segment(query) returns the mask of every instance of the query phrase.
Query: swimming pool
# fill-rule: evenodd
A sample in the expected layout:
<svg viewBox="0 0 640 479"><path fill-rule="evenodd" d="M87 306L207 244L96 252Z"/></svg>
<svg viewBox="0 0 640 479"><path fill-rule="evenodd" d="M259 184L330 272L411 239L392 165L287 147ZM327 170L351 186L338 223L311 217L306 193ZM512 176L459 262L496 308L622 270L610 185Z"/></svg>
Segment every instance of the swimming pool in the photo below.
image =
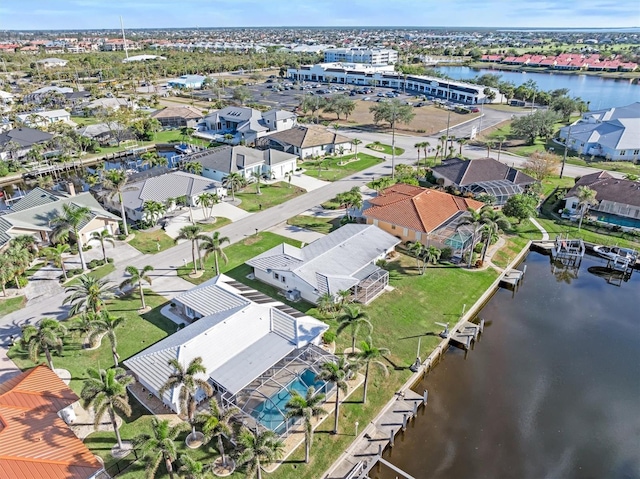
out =
<svg viewBox="0 0 640 479"><path fill-rule="evenodd" d="M640 220L638 219L619 216L601 212L597 212L597 221L603 222L624 227L636 228L640 229Z"/></svg>
<svg viewBox="0 0 640 479"><path fill-rule="evenodd" d="M315 380L316 374L312 369L305 369L297 378L292 381L285 387L267 399L250 413L255 419L267 428L274 431L279 434L285 432L287 426L284 414L287 411L285 407L291 396L291 391L298 391L302 396L306 395L307 389L312 386L320 393L326 393L326 382Z"/></svg>

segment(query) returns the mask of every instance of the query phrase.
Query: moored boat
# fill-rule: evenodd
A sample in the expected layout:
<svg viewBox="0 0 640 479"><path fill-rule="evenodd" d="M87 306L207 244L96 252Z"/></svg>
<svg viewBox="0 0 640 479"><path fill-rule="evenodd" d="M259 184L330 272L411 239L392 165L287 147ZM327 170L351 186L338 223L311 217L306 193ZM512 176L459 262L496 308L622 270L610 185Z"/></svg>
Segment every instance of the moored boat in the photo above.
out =
<svg viewBox="0 0 640 479"><path fill-rule="evenodd" d="M596 245L593 249L595 253L607 259L618 261L622 260L633 261L637 260L638 254L635 250L616 246L612 246Z"/></svg>

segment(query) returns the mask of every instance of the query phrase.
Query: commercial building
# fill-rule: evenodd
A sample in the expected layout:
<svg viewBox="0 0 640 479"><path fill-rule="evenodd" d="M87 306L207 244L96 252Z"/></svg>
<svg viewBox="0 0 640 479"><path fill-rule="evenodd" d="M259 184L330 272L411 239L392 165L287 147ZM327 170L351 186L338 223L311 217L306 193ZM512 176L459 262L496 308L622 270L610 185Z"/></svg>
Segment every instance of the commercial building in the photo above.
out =
<svg viewBox="0 0 640 479"><path fill-rule="evenodd" d="M392 49L359 47L353 47L351 48L332 48L324 50L324 61L327 63L341 62L354 63L361 63L375 65L391 65L397 63L398 59L398 52Z"/></svg>

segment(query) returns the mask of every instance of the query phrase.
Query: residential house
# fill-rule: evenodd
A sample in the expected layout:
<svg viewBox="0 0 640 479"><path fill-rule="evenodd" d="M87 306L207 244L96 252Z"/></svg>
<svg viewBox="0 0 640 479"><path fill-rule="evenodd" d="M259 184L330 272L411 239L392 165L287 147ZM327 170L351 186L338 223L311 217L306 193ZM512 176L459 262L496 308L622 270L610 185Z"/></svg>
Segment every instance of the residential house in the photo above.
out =
<svg viewBox="0 0 640 479"><path fill-rule="evenodd" d="M4 91L0 90L0 113L7 112L11 111L11 105L13 104L14 100L14 95L11 93Z"/></svg>
<svg viewBox="0 0 640 479"><path fill-rule="evenodd" d="M196 357L201 358L206 373L197 375L211 384L223 408L236 407L242 420L252 427L259 425L284 434L291 423L286 420L284 411L278 409L270 398L279 393L288 394L287 388L295 379L304 388L314 385L324 393L330 389L314 381L321 364L331 356L318 347L323 333L328 329L327 325L224 275L219 276L174 297L170 314L182 318L187 326L123 362L140 383L151 394L162 400L167 407L176 412L180 410L180 387L173 388L160 395L160 390L174 371L167 361L176 359L185 367ZM202 391L198 390L195 397L200 403L206 399ZM310 384L303 384L310 377Z"/></svg>
<svg viewBox="0 0 640 479"><path fill-rule="evenodd" d="M197 108L186 105L184 106L170 106L156 111L151 114L151 117L159 121L162 126L166 128L176 128L187 127L195 129L197 125L204 117L203 112Z"/></svg>
<svg viewBox="0 0 640 479"><path fill-rule="evenodd" d="M162 56L155 55L151 55L141 54L143 55L139 55L131 56L122 60L122 63L130 63L144 61L162 60L166 60L166 57Z"/></svg>
<svg viewBox="0 0 640 479"><path fill-rule="evenodd" d="M76 126L76 123L71 120L71 116L69 112L63 109L55 109L57 110L52 110L20 114L16 115L17 120L28 127L47 126L51 124L61 122L72 126Z"/></svg>
<svg viewBox="0 0 640 479"><path fill-rule="evenodd" d="M61 59L57 58L46 58L36 61L36 65L37 64L45 68L49 68L62 67L66 66L69 62L66 60Z"/></svg>
<svg viewBox="0 0 640 479"><path fill-rule="evenodd" d="M367 304L384 291L388 283L388 272L377 266L377 261L385 259L400 242L396 237L372 225L348 224L301 248L284 243L269 250L247 261L247 265L252 267L255 278L286 292L286 296L293 300L301 298L315 305L323 295L328 294L336 300L341 291L350 290L354 300Z"/></svg>
<svg viewBox="0 0 640 479"><path fill-rule="evenodd" d="M33 128L21 127L5 131L0 133L0 160L5 160L11 158L20 158L26 155L33 145L39 144L43 144L53 138L52 134Z"/></svg>
<svg viewBox="0 0 640 479"><path fill-rule="evenodd" d="M56 94L63 95L75 92L72 88L68 87L47 86L38 89L23 96L23 103L27 104L32 103L38 105L43 102L48 98Z"/></svg>
<svg viewBox="0 0 640 479"><path fill-rule="evenodd" d="M101 98L92 101L83 106L82 110L89 112L91 115L95 116L123 108L129 108L136 111L139 107L132 101L122 98Z"/></svg>
<svg viewBox="0 0 640 479"><path fill-rule="evenodd" d="M587 215L598 221L611 225L615 225L625 228L634 228L640 230L640 182L617 178L604 171L582 176L576 183L565 195L565 208L564 215L576 219L581 214L578 195L580 187L588 187L596 192L596 204L589 206Z"/></svg>
<svg viewBox="0 0 640 479"><path fill-rule="evenodd" d="M258 143L258 147L263 148L271 148L280 150L297 155L301 158L308 158L330 154L345 154L351 152L353 147L352 140L349 138L331 131L324 127L315 125L305 126L298 125L290 129L274 133L260 139Z"/></svg>
<svg viewBox="0 0 640 479"><path fill-rule="evenodd" d="M472 233L463 220L469 216L469 209L479 211L485 204L473 199L456 196L436 190L401 184L396 184L384 190L377 196L368 201L368 206L362 214L368 224L376 226L405 242L419 242L428 247L451 248L453 256L460 256L471 247Z"/></svg>
<svg viewBox="0 0 640 479"><path fill-rule="evenodd" d="M167 84L170 88L187 89L201 89L207 77L200 75L184 75L176 78L168 80Z"/></svg>
<svg viewBox="0 0 640 479"><path fill-rule="evenodd" d="M284 179L286 174L296 170L297 166L297 156L289 153L271 149L259 150L240 145L234 146L226 145L183 156L180 162L188 162L193 161L198 162L203 166L202 176L218 181L222 181L231 173L238 173L250 182L253 174L260 174L269 179Z"/></svg>
<svg viewBox="0 0 640 479"><path fill-rule="evenodd" d="M66 422L71 423L76 418L74 408L79 398L54 372L44 365L40 365L0 383L0 472L0 476L7 479L32 478L63 479L110 479L100 461L74 433Z"/></svg>
<svg viewBox="0 0 640 479"><path fill-rule="evenodd" d="M623 107L615 107L608 109L589 112L585 113L579 121L569 126L560 129L559 137L568 143L568 147L585 155L602 157L612 160L636 161L640 156L640 101Z"/></svg>
<svg viewBox="0 0 640 479"><path fill-rule="evenodd" d="M509 197L523 192L532 184L537 182L534 178L516 169L502 163L492 158L466 160L458 158L444 159L441 164L432 168L432 175L445 187L451 186L463 193L470 193L474 195L487 194L496 198L496 205L504 205Z"/></svg>
<svg viewBox="0 0 640 479"><path fill-rule="evenodd" d="M101 146L115 146L118 141L114 135L116 132L118 138L121 142L124 141L135 140L136 136L132 131L121 125L114 123L109 125L105 123L95 123L97 124L87 125L78 129L78 133L82 136L96 140Z"/></svg>
<svg viewBox="0 0 640 479"><path fill-rule="evenodd" d="M198 197L204 193L217 194L221 200L227 193L225 189L220 182L182 171L174 171L164 174L129 183L122 193L126 217L133 222L144 220L144 202L149 201L154 201L166 204L168 199L175 199L179 197L186 197L188 205L194 207L199 205ZM108 207L120 212L120 203L117 195L112 197L108 194L104 194L102 202Z"/></svg>
<svg viewBox="0 0 640 479"><path fill-rule="evenodd" d="M0 217L0 249L4 248L12 237L27 234L34 236L39 243L46 244L50 243L50 236L53 231L51 224L52 219L62 213L62 205L69 205L73 207L88 207L90 211L89 218L80 225L79 232L84 245L88 242L93 232L105 230L112 234L117 234L119 217L106 211L89 192L75 194L75 188L72 183L67 184L70 193L52 192L37 187L13 203L5 214Z"/></svg>

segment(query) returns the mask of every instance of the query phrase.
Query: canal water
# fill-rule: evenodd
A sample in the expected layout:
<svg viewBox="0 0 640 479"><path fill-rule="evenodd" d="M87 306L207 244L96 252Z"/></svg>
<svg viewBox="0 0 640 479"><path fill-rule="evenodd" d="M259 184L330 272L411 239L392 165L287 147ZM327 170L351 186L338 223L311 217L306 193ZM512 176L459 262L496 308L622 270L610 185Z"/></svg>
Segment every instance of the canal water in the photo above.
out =
<svg viewBox="0 0 640 479"><path fill-rule="evenodd" d="M536 72L519 72L488 69L476 69L460 66L453 66L449 67L438 67L436 70L454 79L461 80L467 80L488 73L501 75L501 80L513 82L517 87L529 80L534 80L537 84L539 89L545 91L566 88L570 91L569 95L573 97L579 97L586 102L590 102L590 109L594 110L624 106L640 100L640 84L633 84L628 80L612 79L589 75L540 73Z"/></svg>
<svg viewBox="0 0 640 479"><path fill-rule="evenodd" d="M569 270L557 270L554 275L549 257L533 252L526 259L527 273L519 291L499 290L478 315L487 321L481 341L466 356L462 350L450 348L444 359L415 389L419 392L429 389L429 404L391 450L385 453L385 458L418 479L510 479L631 479L640 478L640 271L635 271L629 281L618 286L608 283L601 270L606 261L586 256L577 274ZM372 478L393 479L400 476L383 466Z"/></svg>

